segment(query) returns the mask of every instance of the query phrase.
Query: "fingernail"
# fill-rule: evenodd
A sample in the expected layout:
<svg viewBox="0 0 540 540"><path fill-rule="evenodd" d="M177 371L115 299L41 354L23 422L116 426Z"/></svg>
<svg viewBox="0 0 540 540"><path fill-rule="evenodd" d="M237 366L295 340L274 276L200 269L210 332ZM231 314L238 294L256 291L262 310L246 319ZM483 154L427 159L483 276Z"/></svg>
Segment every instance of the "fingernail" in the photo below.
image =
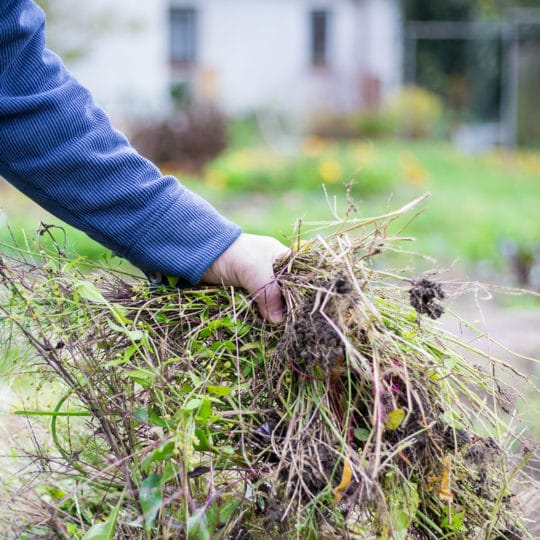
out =
<svg viewBox="0 0 540 540"><path fill-rule="evenodd" d="M269 314L269 319L272 324L278 324L282 323L284 318L284 314L283 311L275 311L270 313Z"/></svg>

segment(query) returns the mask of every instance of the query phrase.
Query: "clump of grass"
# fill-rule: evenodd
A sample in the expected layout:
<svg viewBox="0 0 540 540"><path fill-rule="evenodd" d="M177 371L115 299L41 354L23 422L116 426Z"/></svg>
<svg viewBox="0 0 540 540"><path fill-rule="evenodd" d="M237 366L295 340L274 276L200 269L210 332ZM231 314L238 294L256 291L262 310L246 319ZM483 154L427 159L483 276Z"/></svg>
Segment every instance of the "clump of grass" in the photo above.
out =
<svg viewBox="0 0 540 540"><path fill-rule="evenodd" d="M401 240L388 234L390 223L411 212L420 199L397 211L371 219L352 218L352 206L344 219L315 225L321 234L305 242L295 239L291 255L276 270L289 311L283 327L266 326L241 290L204 286L190 290L152 289L126 275L109 271L87 275L58 251L0 261L0 281L9 301L1 309L5 320L15 325L37 354L36 370L60 386L58 402L51 410L24 410L21 414L49 417L53 449L39 448L32 457L43 473L30 522L19 526L37 537L91 538L94 533L125 538L255 539L260 538L532 538L515 495L517 482L531 482L522 470L531 453L512 423L511 407L498 372L506 366L488 357L488 371L463 359L462 348L483 355L436 325L450 286L382 268L377 258Z"/></svg>

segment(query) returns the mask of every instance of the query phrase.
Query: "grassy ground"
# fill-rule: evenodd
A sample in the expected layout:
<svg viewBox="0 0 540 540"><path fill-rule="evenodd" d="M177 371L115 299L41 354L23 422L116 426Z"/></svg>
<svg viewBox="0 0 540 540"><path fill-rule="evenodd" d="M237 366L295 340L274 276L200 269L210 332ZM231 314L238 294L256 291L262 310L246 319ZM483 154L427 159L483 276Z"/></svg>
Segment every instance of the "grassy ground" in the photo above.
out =
<svg viewBox="0 0 540 540"><path fill-rule="evenodd" d="M427 191L433 195L425 213L411 225L409 232L418 238L418 250L444 260L460 259L469 262L486 259L495 264L500 258L500 244L509 239L525 247L540 236L540 224L536 218L536 205L540 195L540 153L494 153L480 157L463 155L445 143L428 143L378 142L367 150L365 144L349 143L341 147L339 151L357 155L358 167L347 174L324 180L325 165L330 168L336 150L329 144L322 143L318 151L320 158L319 176L312 179L309 188L303 178L291 180L282 192L266 193L257 187L258 179L257 170L253 171L251 191L256 197L249 198L243 193L240 203L237 198L238 191L225 185L218 188L212 186L212 176L208 173L203 187L193 180L188 183L225 210L241 224L258 232L272 232L278 235L286 235L297 217L303 217L307 220L327 219L330 213L321 187L324 183L333 194L337 194L339 206L345 207L344 185L350 181L363 184L362 176L366 174L381 180L382 190L373 185L365 192L358 188L354 194L360 212L369 215L388 206L398 205Z"/></svg>
<svg viewBox="0 0 540 540"><path fill-rule="evenodd" d="M425 212L409 226L408 234L417 238L415 250L438 259L443 265L457 260L466 265L484 262L501 270L508 264L501 255L501 245L513 244L515 248L531 255L537 247L534 240L540 238L540 222L537 218L537 202L540 198L540 152L495 152L477 157L461 154L447 143L379 141L373 144L364 142L330 143L317 139L308 139L302 144L299 156L284 157L263 146L233 148L208 167L201 177L187 176L175 170L171 170L189 187L211 201L217 208L251 232L274 235L283 240L290 236L296 220L313 221L331 218L329 203L324 194L323 185L336 200L341 212L346 206L345 185L352 181L355 185L352 194L360 215L375 215L429 191L432 195ZM8 234L6 224L11 226L17 237L21 237L21 229L32 235L42 218L50 223L52 219L10 188L0 184L1 196L0 217L0 239L5 240ZM91 258L99 257L104 251L79 232L68 230L68 246Z"/></svg>

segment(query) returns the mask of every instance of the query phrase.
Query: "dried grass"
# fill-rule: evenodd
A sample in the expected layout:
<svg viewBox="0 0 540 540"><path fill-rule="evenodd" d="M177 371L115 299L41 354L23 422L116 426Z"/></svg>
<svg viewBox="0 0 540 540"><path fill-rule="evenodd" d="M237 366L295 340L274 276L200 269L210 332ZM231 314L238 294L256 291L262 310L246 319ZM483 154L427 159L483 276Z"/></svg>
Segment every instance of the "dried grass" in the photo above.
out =
<svg viewBox="0 0 540 540"><path fill-rule="evenodd" d="M52 419L53 448L32 456L43 472L37 492L49 494L41 529L79 537L106 517L121 538L473 538L533 538L515 495L522 485L538 486L523 470L532 453L521 431L501 374L506 369L521 377L512 367L490 357L445 332L436 320L442 314L445 295L458 292L430 277L412 278L401 271L389 271L378 261L382 252L395 249L402 238L388 234L390 223L413 213L422 198L395 212L371 219L353 219L352 207L344 219L312 225L320 234L304 243L296 236L292 254L276 271L289 312L283 327L269 327L259 318L249 300L238 290L205 287L191 290L154 290L110 270L88 277L59 252L4 259L0 265L0 280L10 302L0 310L37 352L36 370L61 387L56 408L25 413ZM486 361L489 369L480 368L462 355L464 349Z"/></svg>

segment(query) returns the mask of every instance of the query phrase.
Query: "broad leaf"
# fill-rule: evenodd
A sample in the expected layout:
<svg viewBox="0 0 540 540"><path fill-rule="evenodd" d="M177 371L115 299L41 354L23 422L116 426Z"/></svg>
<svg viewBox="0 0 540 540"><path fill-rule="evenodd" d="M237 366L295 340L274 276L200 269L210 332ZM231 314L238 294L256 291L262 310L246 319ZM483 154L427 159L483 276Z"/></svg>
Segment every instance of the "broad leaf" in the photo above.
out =
<svg viewBox="0 0 540 540"><path fill-rule="evenodd" d="M139 501L144 514L145 527L146 531L149 531L155 518L161 507L163 501L162 484L162 475L154 474L150 474L142 483L139 495Z"/></svg>

